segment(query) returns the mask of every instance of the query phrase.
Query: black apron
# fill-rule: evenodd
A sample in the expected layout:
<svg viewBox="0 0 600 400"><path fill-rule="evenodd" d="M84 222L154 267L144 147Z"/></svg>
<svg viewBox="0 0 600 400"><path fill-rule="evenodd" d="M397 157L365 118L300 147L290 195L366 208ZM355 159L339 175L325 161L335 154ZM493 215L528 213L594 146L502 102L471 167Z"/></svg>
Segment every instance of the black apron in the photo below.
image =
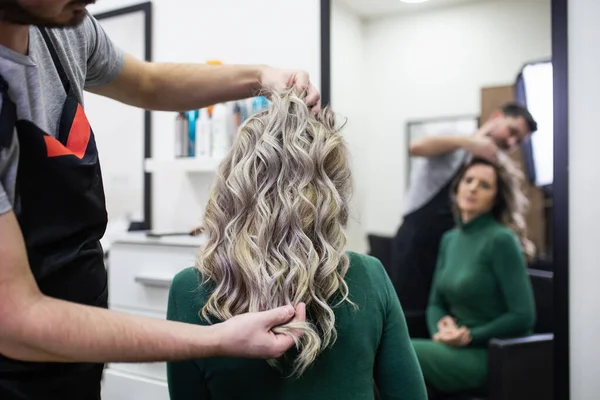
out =
<svg viewBox="0 0 600 400"><path fill-rule="evenodd" d="M426 324L425 312L427 307L432 280L437 261L440 242L443 234L455 226L455 219L452 212L450 190L454 175L445 186L428 202L420 208L406 215L393 240L391 257L388 271L397 293L406 316L408 326L411 337L428 339L429 335Z"/></svg>
<svg viewBox="0 0 600 400"><path fill-rule="evenodd" d="M100 240L107 226L107 216L102 178L94 135L47 33L42 28L41 31L67 95L63 108L56 140L29 121L17 120L16 107L8 96L6 81L0 77L3 100L0 116L0 143L10 141L16 126L20 150L16 188L15 211L26 245L30 266L41 292L48 296L82 304L107 308L107 274ZM103 368L103 364L63 363L41 363L23 362L0 356L0 400L15 400L59 399L64 400L100 400L100 384Z"/></svg>

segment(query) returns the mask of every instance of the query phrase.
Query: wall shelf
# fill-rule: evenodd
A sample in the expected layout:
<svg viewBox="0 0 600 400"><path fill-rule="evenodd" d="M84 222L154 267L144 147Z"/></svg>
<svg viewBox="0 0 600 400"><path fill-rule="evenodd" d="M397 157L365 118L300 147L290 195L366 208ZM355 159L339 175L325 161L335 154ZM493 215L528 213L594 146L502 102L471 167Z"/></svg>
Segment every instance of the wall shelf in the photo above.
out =
<svg viewBox="0 0 600 400"><path fill-rule="evenodd" d="M145 171L153 173L156 172L173 172L177 171L191 173L215 173L221 161L222 160L210 158L180 158L176 159L145 159Z"/></svg>

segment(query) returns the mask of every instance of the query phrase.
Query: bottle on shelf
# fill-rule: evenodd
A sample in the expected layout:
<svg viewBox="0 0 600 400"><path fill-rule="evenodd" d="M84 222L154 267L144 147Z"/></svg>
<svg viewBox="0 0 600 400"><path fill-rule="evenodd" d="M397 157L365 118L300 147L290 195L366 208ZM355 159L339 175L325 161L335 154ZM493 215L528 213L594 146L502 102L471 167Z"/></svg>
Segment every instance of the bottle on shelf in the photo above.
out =
<svg viewBox="0 0 600 400"><path fill-rule="evenodd" d="M233 115L234 133L235 135L235 133L241 124L242 122L242 107L241 102L237 101L233 103Z"/></svg>
<svg viewBox="0 0 600 400"><path fill-rule="evenodd" d="M237 106L237 102L226 102L227 110L227 118L226 122L227 128L227 135L229 144L228 147L229 147L228 152L231 147L234 139L237 134L237 131L240 125L241 121L241 117L239 107Z"/></svg>
<svg viewBox="0 0 600 400"><path fill-rule="evenodd" d="M189 155L189 144L188 119L185 113L181 112L177 114L175 121L175 158L188 157Z"/></svg>
<svg viewBox="0 0 600 400"><path fill-rule="evenodd" d="M267 108L268 107L268 103L267 99L263 96L258 96L253 99L252 106L252 113L255 114Z"/></svg>
<svg viewBox="0 0 600 400"><path fill-rule="evenodd" d="M212 132L212 157L219 160L224 158L229 151L231 142L228 120L230 115L227 105L223 103L219 103L214 106L211 118Z"/></svg>
<svg viewBox="0 0 600 400"><path fill-rule="evenodd" d="M198 110L193 110L186 112L188 123L188 157L195 157L196 145L196 139L197 141L196 135L198 114Z"/></svg>
<svg viewBox="0 0 600 400"><path fill-rule="evenodd" d="M196 140L196 150L195 154L197 158L208 158L212 156L211 149L212 127L212 123L208 108L204 108L199 111L199 117L197 121Z"/></svg>

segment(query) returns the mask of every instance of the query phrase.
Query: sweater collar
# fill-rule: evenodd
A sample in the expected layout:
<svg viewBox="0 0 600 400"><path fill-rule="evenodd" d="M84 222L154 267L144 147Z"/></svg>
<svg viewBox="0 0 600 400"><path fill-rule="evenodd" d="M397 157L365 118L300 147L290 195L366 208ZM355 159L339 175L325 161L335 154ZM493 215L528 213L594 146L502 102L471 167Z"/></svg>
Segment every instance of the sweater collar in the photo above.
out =
<svg viewBox="0 0 600 400"><path fill-rule="evenodd" d="M458 226L465 231L470 231L479 229L488 226L493 223L495 219L491 212L487 212L482 214L478 216L466 223L465 224L460 217L458 221Z"/></svg>

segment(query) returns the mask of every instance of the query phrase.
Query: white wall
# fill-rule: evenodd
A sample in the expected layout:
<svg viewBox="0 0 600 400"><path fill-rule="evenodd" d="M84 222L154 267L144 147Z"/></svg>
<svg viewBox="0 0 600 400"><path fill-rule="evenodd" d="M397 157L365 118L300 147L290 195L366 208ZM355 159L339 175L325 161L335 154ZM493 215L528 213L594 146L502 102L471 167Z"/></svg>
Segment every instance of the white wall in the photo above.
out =
<svg viewBox="0 0 600 400"><path fill-rule="evenodd" d="M366 181L368 177L368 161L365 156L365 149L368 145L369 138L365 133L365 104L360 101L364 88L364 41L363 24L359 16L339 2L334 1L332 5L331 20L331 97L332 107L341 119L347 118L347 123L343 132L351 157L354 186L354 193L351 206L351 215L347 230L348 242L348 248L353 251L362 252L367 251L366 232L364 228L364 211L366 196Z"/></svg>
<svg viewBox="0 0 600 400"><path fill-rule="evenodd" d="M513 83L519 70L525 62L550 57L551 51L550 2L520 0L519 2L493 2L475 3L405 16L392 16L367 22L365 28L365 45L366 75L364 79L368 91L353 98L369 114L363 135L369 139L365 159L371 172L366 184L366 202L363 228L370 232L394 234L401 221L402 202L406 184L406 150L405 125L407 120L458 115L478 115L480 111L480 87Z"/></svg>
<svg viewBox="0 0 600 400"><path fill-rule="evenodd" d="M250 1L230 0L209 1L205 0L153 0L154 43L153 54L154 61L169 62L196 62L203 63L211 59L218 59L228 64L241 63L257 63L283 67L299 68L308 71L314 84L320 89L320 0L254 0ZM213 177L190 176L180 173L174 174L165 172L156 174L153 182L153 224L156 231L181 230L196 227L200 220L207 197L207 192ZM159 158L172 158L174 153L174 113L156 112L153 117L153 156ZM142 2L129 0L103 0L88 8L94 14Z"/></svg>
<svg viewBox="0 0 600 400"><path fill-rule="evenodd" d="M600 137L598 133L598 94L600 90L600 51L597 44L600 40L600 26L597 19L600 14L600 2L585 0L568 0L569 90L569 191L570 259L569 263L570 295L570 350L571 400L597 399L600 388L597 367L600 356L600 347L596 333L600 330L600 292L597 287L600 280L600 263L598 223L600 219L600 207L597 202L600 197L600 170L598 166L598 153L600 149Z"/></svg>

